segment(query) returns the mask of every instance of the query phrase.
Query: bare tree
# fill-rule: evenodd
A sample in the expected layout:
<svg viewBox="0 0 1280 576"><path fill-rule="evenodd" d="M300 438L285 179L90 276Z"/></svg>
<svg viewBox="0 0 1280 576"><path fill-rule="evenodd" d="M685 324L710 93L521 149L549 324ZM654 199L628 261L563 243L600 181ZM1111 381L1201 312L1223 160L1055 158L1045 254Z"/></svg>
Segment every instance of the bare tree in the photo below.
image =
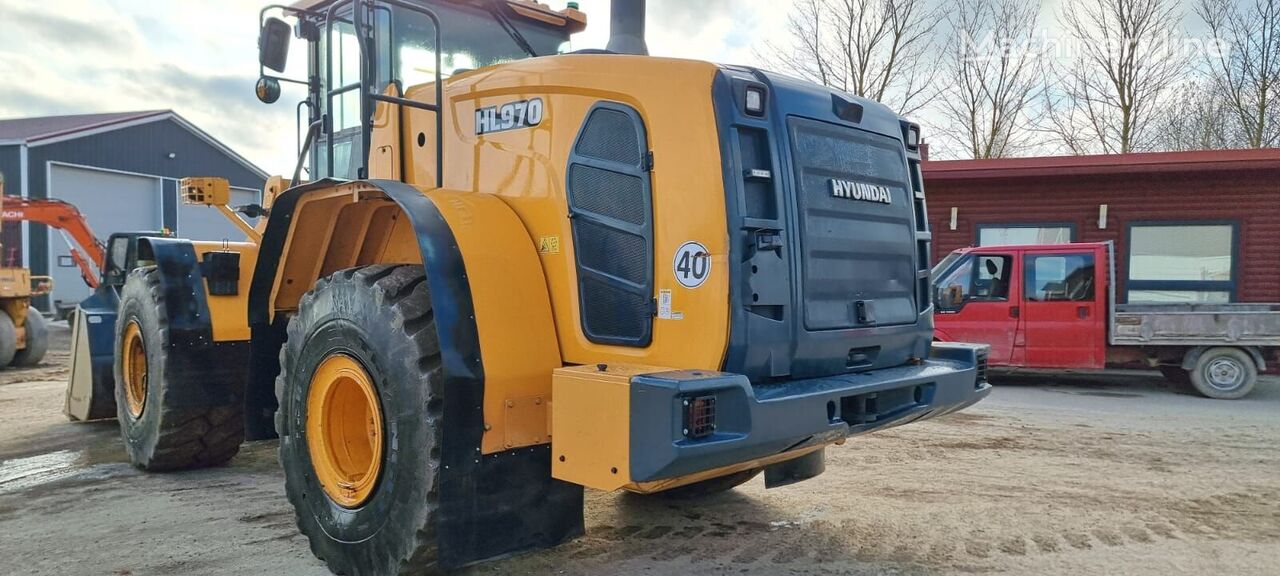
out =
<svg viewBox="0 0 1280 576"><path fill-rule="evenodd" d="M1155 149L1163 151L1181 151L1238 148L1240 130L1228 102L1211 80L1178 88L1176 96L1161 106L1152 123L1153 142Z"/></svg>
<svg viewBox="0 0 1280 576"><path fill-rule="evenodd" d="M1050 120L1046 125L1067 148L1076 153L1095 152L1124 153L1152 148L1152 143L1146 137L1161 100L1168 90L1188 69L1188 59L1172 42L1172 33L1180 29L1181 17L1174 0L1072 0L1061 14L1061 24L1072 39L1077 54L1065 68L1057 73L1057 94L1049 97Z"/></svg>
<svg viewBox="0 0 1280 576"><path fill-rule="evenodd" d="M1239 143L1254 148L1276 146L1280 139L1280 0L1200 0L1195 12L1205 21L1217 45L1218 50L1206 50L1206 59L1213 82L1245 139Z"/></svg>
<svg viewBox="0 0 1280 576"><path fill-rule="evenodd" d="M934 31L942 18L939 9L924 0L798 0L789 20L789 39L785 46L770 45L763 58L805 79L881 102L904 114L914 113L934 95Z"/></svg>
<svg viewBox="0 0 1280 576"><path fill-rule="evenodd" d="M937 104L945 121L939 128L945 138L964 148L972 158L993 158L1017 154L1029 146L1029 116L1043 87L1039 54L1031 48L1038 15L1038 1L1020 0L958 0L949 18L954 36L945 54L942 92Z"/></svg>

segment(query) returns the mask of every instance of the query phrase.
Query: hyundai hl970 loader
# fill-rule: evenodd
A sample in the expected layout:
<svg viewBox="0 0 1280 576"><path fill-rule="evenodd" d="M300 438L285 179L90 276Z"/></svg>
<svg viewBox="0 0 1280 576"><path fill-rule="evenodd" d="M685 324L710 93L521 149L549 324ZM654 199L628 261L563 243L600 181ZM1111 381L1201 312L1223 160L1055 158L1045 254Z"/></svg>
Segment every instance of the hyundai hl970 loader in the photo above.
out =
<svg viewBox="0 0 1280 576"><path fill-rule="evenodd" d="M116 407L130 455L144 469L166 470L222 463L234 456L242 439L278 433L288 496L313 550L337 574L391 574L446 569L572 539L583 532L583 489L702 493L728 489L762 473L767 487L783 486L820 474L826 448L860 434L956 411L986 395L984 346L933 343L928 232L916 126L877 103L760 70L645 55L643 1L614 1L609 49L566 52L569 37L587 22L574 5L560 11L526 0L313 0L263 11L258 97L278 100L283 82L305 90L299 163L292 179L271 181L261 206L240 207L246 242L144 239L121 295L116 331ZM228 211L225 181L196 178L183 182L184 199ZM290 48L308 57L305 73L285 76Z"/></svg>

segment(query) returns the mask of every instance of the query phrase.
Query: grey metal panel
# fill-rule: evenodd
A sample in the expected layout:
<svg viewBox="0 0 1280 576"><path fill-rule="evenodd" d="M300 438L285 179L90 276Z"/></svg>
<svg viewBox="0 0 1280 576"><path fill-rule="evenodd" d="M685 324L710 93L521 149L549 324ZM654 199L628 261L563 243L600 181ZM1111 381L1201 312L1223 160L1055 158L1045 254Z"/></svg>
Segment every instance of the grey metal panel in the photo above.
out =
<svg viewBox="0 0 1280 576"><path fill-rule="evenodd" d="M112 232L157 229L162 225L160 202L163 182L159 179L55 164L49 167L49 191L52 196L71 202L77 206L99 238L105 240ZM53 301L78 302L92 293L83 282L78 268L69 265L69 250L57 231L50 231L50 273L55 282Z"/></svg>
<svg viewBox="0 0 1280 576"><path fill-rule="evenodd" d="M12 196L21 196L22 192L21 151L21 145L0 146L0 174L4 175L5 182L4 194ZM0 266L19 266L22 262L22 225L10 224L0 227Z"/></svg>
<svg viewBox="0 0 1280 576"><path fill-rule="evenodd" d="M196 205L179 204L176 233L179 237L194 240L226 240L239 242L246 240L245 234L233 225L226 217L213 207ZM232 189L231 206L259 203L260 191Z"/></svg>
<svg viewBox="0 0 1280 576"><path fill-rule="evenodd" d="M1111 328L1113 343L1121 345L1233 345L1280 346L1280 304L1126 304L1116 306Z"/></svg>
<svg viewBox="0 0 1280 576"><path fill-rule="evenodd" d="M0 146L0 173L4 174L5 182L5 194L17 196L20 195L21 169L20 158L20 145L9 145L7 146Z"/></svg>
<svg viewBox="0 0 1280 576"><path fill-rule="evenodd" d="M172 120L163 120L84 137L30 148L28 157L29 195L35 198L51 197L46 176L47 162L54 161L171 178L194 176L217 176L227 178L234 186L260 190L265 181L237 160ZM35 274L48 274L50 245L44 225L30 225L29 264ZM104 238L114 231L124 231L114 226L102 229L95 228L95 232ZM44 299L38 299L37 306L48 307Z"/></svg>

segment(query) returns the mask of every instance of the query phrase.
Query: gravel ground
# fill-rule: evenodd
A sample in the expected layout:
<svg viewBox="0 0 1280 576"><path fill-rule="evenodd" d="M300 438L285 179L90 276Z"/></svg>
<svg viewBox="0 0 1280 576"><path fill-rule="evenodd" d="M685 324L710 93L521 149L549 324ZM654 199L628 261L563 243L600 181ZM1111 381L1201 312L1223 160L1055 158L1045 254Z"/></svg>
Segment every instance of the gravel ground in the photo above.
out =
<svg viewBox="0 0 1280 576"><path fill-rule="evenodd" d="M630 495L587 492L587 536L566 545L475 567L471 574L940 574L1277 574L1280 546L1280 382L1269 380L1245 401L1212 401L1168 389L1158 379L1128 375L1112 378L1020 379L1001 382L990 398L965 412L856 439L828 452L827 473L812 481L767 492L759 479L733 492L697 502L675 504ZM0 573L67 575L227 574L327 575L297 532L275 460L275 442L250 443L228 467L150 476L128 466L113 423L70 423L60 414L66 378L67 329L60 327L49 360L38 368L0 372L0 559Z"/></svg>

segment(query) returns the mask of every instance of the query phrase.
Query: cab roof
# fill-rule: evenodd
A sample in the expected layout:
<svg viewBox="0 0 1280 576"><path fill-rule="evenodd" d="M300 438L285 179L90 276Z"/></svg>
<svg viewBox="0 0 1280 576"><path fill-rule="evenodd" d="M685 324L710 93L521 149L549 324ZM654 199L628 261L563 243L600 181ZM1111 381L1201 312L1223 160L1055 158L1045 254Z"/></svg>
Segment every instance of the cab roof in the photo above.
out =
<svg viewBox="0 0 1280 576"><path fill-rule="evenodd" d="M1045 244L1000 245L980 246L969 246L952 251L959 254L978 253L984 253L1015 250L1071 250L1076 251L1089 248L1105 248L1109 242L1073 242L1069 243Z"/></svg>
<svg viewBox="0 0 1280 576"><path fill-rule="evenodd" d="M569 8L559 11L555 11L548 5L540 3L535 0L506 0L514 13L527 19L563 29L569 34L580 32L586 28L587 20L585 13L575 8ZM301 10L316 10L332 4L338 0L297 0L289 7ZM444 2L468 5L484 8L487 3L483 0L438 0Z"/></svg>

